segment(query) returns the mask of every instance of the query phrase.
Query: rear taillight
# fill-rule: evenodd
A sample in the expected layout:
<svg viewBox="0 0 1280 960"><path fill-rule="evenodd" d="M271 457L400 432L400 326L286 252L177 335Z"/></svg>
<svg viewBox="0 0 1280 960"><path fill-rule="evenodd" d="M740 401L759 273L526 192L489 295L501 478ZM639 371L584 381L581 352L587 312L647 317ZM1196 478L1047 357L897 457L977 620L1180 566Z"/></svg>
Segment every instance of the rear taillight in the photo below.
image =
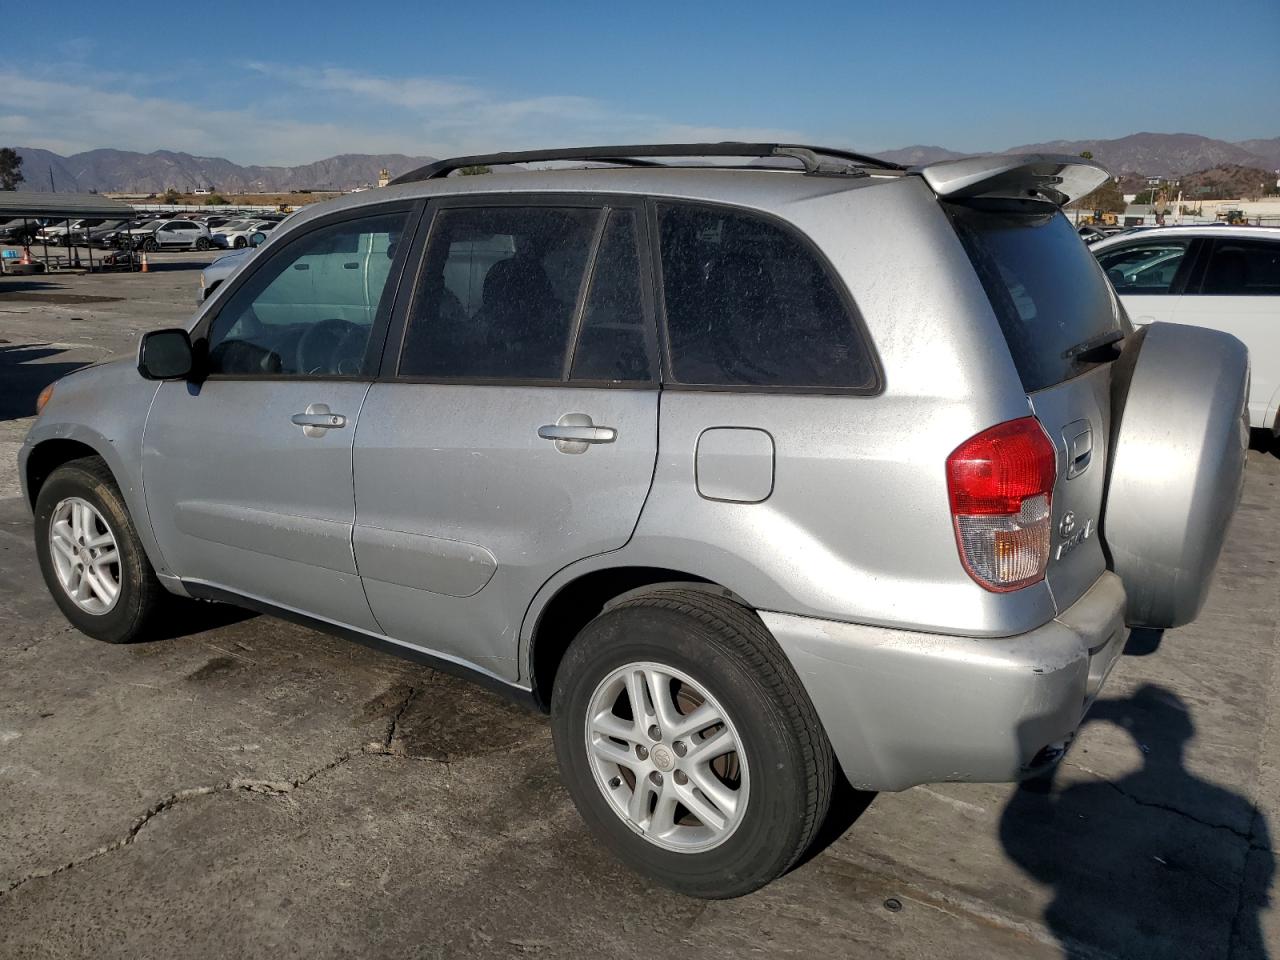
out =
<svg viewBox="0 0 1280 960"><path fill-rule="evenodd" d="M951 511L961 560L970 576L983 587L994 592L1009 592L1041 581L1045 574L1050 551L1051 527L1051 500L1056 474L1056 451L1037 419L1030 416L996 425L961 444L947 459L947 477Z"/></svg>

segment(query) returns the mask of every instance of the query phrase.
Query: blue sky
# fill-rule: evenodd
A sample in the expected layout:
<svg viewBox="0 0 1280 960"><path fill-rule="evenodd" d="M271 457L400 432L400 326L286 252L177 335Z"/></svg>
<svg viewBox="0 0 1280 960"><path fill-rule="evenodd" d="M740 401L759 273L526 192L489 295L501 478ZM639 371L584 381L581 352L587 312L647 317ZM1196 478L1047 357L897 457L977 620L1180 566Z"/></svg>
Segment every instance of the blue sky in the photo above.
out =
<svg viewBox="0 0 1280 960"><path fill-rule="evenodd" d="M39 146L65 153L102 146L148 151L164 147L246 163L300 163L342 153L400 152L431 155L592 142L781 137L873 150L925 143L969 152L1053 139L1108 138L1139 131L1190 132L1231 140L1280 135L1280 2L1265 0L1138 3L803 3L508 3L280 2L7 4L0 39L0 145Z"/></svg>

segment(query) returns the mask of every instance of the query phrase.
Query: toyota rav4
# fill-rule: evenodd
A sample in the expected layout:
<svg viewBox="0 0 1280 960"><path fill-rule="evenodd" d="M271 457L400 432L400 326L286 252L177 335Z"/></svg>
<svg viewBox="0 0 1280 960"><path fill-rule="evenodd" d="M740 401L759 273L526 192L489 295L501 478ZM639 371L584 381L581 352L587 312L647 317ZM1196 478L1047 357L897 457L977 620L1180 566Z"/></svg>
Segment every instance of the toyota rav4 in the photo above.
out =
<svg viewBox="0 0 1280 960"><path fill-rule="evenodd" d="M1078 157L974 157L907 170L853 153L780 144L633 145L455 159L299 213L220 286L185 327L146 333L136 357L73 372L49 390L19 457L44 579L67 618L89 636L116 643L144 636L173 594L264 610L452 670L549 712L562 776L585 821L624 861L680 891L703 897L739 896L788 870L813 842L841 776L860 789L894 791L934 781L1012 781L1044 771L1063 755L1123 647L1127 624L1176 628L1200 611L1243 480L1248 359L1242 343L1223 332L1158 323L1134 330L1106 277L1059 208L1104 180L1104 170ZM590 160L596 166L449 177L464 166Z"/></svg>

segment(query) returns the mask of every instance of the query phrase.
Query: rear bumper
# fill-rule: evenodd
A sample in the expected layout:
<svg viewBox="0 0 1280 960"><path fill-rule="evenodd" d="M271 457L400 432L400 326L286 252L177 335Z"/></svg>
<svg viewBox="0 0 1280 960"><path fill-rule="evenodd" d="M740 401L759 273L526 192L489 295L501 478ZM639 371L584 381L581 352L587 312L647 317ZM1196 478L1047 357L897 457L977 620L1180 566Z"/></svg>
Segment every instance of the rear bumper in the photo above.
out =
<svg viewBox="0 0 1280 960"><path fill-rule="evenodd" d="M811 698L849 781L859 789L893 791L924 783L950 781L1004 782L1021 779L1054 762L1072 738L1124 646L1125 592L1119 577L1105 572L1084 596L1056 619L1028 633L1008 638L978 639L879 628L766 612L760 614L795 668Z"/></svg>

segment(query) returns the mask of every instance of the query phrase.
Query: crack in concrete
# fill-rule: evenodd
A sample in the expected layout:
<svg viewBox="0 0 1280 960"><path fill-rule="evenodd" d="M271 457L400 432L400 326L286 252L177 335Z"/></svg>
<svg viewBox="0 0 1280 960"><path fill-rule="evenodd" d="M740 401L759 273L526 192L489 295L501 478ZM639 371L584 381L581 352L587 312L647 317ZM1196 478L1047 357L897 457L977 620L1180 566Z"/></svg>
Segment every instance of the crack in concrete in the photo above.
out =
<svg viewBox="0 0 1280 960"><path fill-rule="evenodd" d="M1235 955L1236 947L1239 942L1240 924L1245 913L1249 878L1249 858L1252 852L1264 850L1263 846L1254 842L1253 838L1256 834L1262 814L1258 806L1254 803L1249 832L1249 843L1245 856L1241 879L1238 887L1235 909L1229 926L1226 959L1231 960Z"/></svg>
<svg viewBox="0 0 1280 960"><path fill-rule="evenodd" d="M31 881L50 877L85 865L103 856L132 844L140 833L152 820L176 806L192 799L233 791L242 791L277 796L289 794L317 777L346 763L351 759L352 751L347 751L335 759L296 778L284 780L273 780L246 778L235 778L208 785L174 791L150 806L132 824L124 835L109 843L102 845L89 853L57 866L31 872L11 882L0 891L0 899Z"/></svg>
<svg viewBox="0 0 1280 960"><path fill-rule="evenodd" d="M1231 825L1206 820L1170 804L1141 798L1127 791L1104 774L1069 760L1062 762L1094 777L1137 805L1166 811L1208 828L1225 831L1246 842L1249 849L1263 849L1253 844L1253 832L1252 821L1249 831L1243 831ZM1254 819L1257 815L1257 806L1253 805Z"/></svg>
<svg viewBox="0 0 1280 960"><path fill-rule="evenodd" d="M408 686L406 694L395 711L389 718L385 735L381 743L374 741L365 746L363 752L370 755L391 756L404 759L423 759L421 758L407 758L402 742L398 738L400 721L418 693L418 688Z"/></svg>

